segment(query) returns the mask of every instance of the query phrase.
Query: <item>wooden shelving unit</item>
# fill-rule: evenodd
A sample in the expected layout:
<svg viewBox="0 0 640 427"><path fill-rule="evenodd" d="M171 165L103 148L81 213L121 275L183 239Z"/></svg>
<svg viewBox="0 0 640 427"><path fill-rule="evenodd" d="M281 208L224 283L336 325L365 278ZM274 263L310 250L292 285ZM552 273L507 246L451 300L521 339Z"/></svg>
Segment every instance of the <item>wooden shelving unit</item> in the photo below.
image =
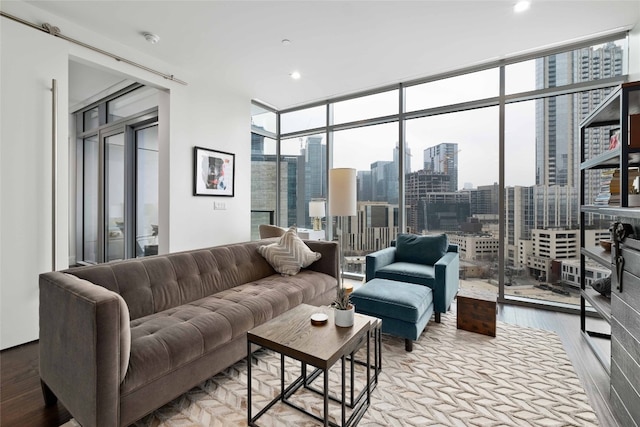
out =
<svg viewBox="0 0 640 427"><path fill-rule="evenodd" d="M629 181L628 181L629 167L640 167L640 148L629 147L631 115L640 114L640 82L620 84L580 125L580 147L581 153L580 176L580 186L582 190L580 196L580 235L581 239L580 262L581 305L581 333L597 357L611 376L611 398L613 407L619 410L615 412L624 425L640 425L640 395L636 392L632 393L628 390L640 390L640 384L634 384L635 379L640 377L635 373L625 371L630 365L623 360L628 351L620 348L626 345L636 346L640 344L626 336L619 336L626 327L624 323L640 321L631 318L632 314L625 312L623 307L632 306L626 300L635 301L640 299L640 286L622 291L616 287L617 277L611 254L598 247L584 247L585 241L586 220L588 216L595 215L610 217L612 222L622 220L627 222L640 220L640 208L628 208ZM618 169L620 173L620 206L586 204L594 201L585 201L585 175L587 171L598 169ZM603 126L617 126L620 130L619 146L591 158L585 158L586 129ZM612 299L606 298L593 289L586 287L586 264L588 259L612 270ZM599 316L611 325L612 335L588 330L586 326L587 305L591 306ZM614 338L610 356L603 354L602 348L597 346L593 340L594 337L610 339ZM626 254L640 261L640 256L627 252ZM640 283L640 279L629 278L632 284ZM625 270L624 277L632 275Z"/></svg>

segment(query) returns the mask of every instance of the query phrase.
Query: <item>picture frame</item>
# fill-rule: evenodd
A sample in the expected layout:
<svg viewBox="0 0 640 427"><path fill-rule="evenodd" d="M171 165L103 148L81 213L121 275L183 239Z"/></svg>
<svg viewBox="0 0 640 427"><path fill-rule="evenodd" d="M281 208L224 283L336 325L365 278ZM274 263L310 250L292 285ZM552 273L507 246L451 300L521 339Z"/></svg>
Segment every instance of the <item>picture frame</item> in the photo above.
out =
<svg viewBox="0 0 640 427"><path fill-rule="evenodd" d="M202 147L194 146L193 157L193 196L207 196L234 197L235 171L235 154Z"/></svg>

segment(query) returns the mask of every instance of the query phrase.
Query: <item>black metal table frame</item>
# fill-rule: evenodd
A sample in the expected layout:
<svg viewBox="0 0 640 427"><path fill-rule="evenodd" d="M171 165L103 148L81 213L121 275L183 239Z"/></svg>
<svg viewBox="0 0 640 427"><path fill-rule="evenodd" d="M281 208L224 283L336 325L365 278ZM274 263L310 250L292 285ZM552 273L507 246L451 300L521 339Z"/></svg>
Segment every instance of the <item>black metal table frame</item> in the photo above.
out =
<svg viewBox="0 0 640 427"><path fill-rule="evenodd" d="M372 367L368 362L356 359L353 352L345 358L351 363L350 372L350 401L345 405L350 408L354 408L364 396L366 389L361 390L358 396L354 400L354 386L355 380L354 363L363 366L369 366L373 368L373 378L369 385L372 392L376 387L378 383L378 376L381 369L382 358L381 355L381 321L376 325L372 325L372 329L370 332L372 336L374 344L374 363ZM302 374L305 378L304 388L322 395L323 391L310 384L322 373L322 369L316 368L307 378L306 373L306 366L304 363L302 369ZM331 395L328 398L341 404L341 400Z"/></svg>
<svg viewBox="0 0 640 427"><path fill-rule="evenodd" d="M253 417L252 415L251 382L252 363L251 340L247 337L247 382L248 394L247 399L248 425L258 427L256 421L274 405L280 401L294 408L323 423L327 427L351 427L356 425L362 417L370 404L370 394L372 390L371 381L370 339L371 333L367 330L366 337L366 362L362 362L367 368L365 389L361 392L355 403L353 399L353 370L352 368L351 400L353 411L347 420L346 415L346 387L345 383L347 355L349 353L352 364L354 359L354 353L360 349L361 345L356 346L352 351L341 356L341 399L337 399L329 395L329 382L328 373L332 365L325 369L318 367L310 376L306 376L306 363L302 362L302 370L301 375L285 388L285 374L284 370L285 354L280 352L281 360L280 365L281 392ZM302 386L323 395L324 419L293 403L288 399ZM329 399L335 400L341 403L341 425L329 421ZM323 390L319 391L309 388L310 382L317 377L320 373L324 373ZM375 354L376 364L374 371L375 381L377 384L377 377L379 369L378 360L382 358ZM375 347L380 350L378 337L375 338ZM277 352L277 350L264 345L261 346ZM362 399L366 392L366 400ZM315 374L314 378L310 379Z"/></svg>

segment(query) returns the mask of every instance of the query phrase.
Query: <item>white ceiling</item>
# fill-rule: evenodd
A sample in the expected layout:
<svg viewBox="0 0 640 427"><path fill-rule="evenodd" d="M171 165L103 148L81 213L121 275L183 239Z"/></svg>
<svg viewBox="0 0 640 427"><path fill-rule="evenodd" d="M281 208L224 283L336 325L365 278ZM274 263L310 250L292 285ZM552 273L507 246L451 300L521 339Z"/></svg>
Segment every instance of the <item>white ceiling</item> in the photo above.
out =
<svg viewBox="0 0 640 427"><path fill-rule="evenodd" d="M636 25L640 20L640 0L614 1L587 1L533 0L530 10L522 14L514 14L512 0L486 1L233 1L78 1L47 0L26 2L179 67L223 82L231 88L279 108L284 108L398 82L431 75ZM147 43L141 34L146 31L157 33L161 39L154 45ZM295 69L300 71L302 79L294 82L288 74ZM288 47L280 42L285 38L293 41Z"/></svg>

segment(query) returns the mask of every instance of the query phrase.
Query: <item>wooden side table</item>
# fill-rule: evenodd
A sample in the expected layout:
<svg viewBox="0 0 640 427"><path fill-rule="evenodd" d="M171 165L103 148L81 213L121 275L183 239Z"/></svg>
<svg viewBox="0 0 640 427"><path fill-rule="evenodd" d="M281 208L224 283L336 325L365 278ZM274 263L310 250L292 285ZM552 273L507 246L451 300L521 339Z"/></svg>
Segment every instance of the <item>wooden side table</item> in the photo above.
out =
<svg viewBox="0 0 640 427"><path fill-rule="evenodd" d="M496 336L496 325L497 295L487 292L465 289L459 289L457 296L457 328L494 337Z"/></svg>

